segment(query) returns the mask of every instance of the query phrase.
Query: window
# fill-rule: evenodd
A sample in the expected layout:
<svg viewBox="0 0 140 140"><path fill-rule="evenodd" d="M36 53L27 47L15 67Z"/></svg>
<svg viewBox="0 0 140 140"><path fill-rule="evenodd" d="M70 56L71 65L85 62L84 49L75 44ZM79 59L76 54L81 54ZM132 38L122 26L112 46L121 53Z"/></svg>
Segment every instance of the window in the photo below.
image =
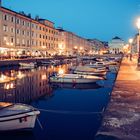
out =
<svg viewBox="0 0 140 140"><path fill-rule="evenodd" d="M19 34L20 34L20 30L18 28L16 33Z"/></svg>
<svg viewBox="0 0 140 140"><path fill-rule="evenodd" d="M29 30L28 32L27 30L27 36L31 35L30 34Z"/></svg>
<svg viewBox="0 0 140 140"><path fill-rule="evenodd" d="M8 20L8 15L4 15L4 20Z"/></svg>
<svg viewBox="0 0 140 140"><path fill-rule="evenodd" d="M32 28L34 28L34 24L32 22Z"/></svg>
<svg viewBox="0 0 140 140"><path fill-rule="evenodd" d="M19 24L20 24L20 19L16 19L16 23Z"/></svg>
<svg viewBox="0 0 140 140"><path fill-rule="evenodd" d="M36 41L36 47L38 45L38 41Z"/></svg>
<svg viewBox="0 0 140 140"><path fill-rule="evenodd" d="M14 41L14 38L12 37L11 36L10 41L13 45Z"/></svg>
<svg viewBox="0 0 140 140"><path fill-rule="evenodd" d="M14 29L15 28L11 27L11 33L14 33Z"/></svg>
<svg viewBox="0 0 140 140"><path fill-rule="evenodd" d="M38 29L38 26L36 24L36 29Z"/></svg>
<svg viewBox="0 0 140 140"><path fill-rule="evenodd" d="M4 36L3 39L5 43L8 41L8 37L6 36Z"/></svg>
<svg viewBox="0 0 140 140"><path fill-rule="evenodd" d="M25 39L22 39L22 45L25 45Z"/></svg>
<svg viewBox="0 0 140 140"><path fill-rule="evenodd" d="M30 23L28 21L27 26L28 27L30 27Z"/></svg>
<svg viewBox="0 0 140 140"><path fill-rule="evenodd" d="M34 37L34 32L32 30L32 37Z"/></svg>
<svg viewBox="0 0 140 140"><path fill-rule="evenodd" d="M8 30L8 26L7 25L3 25L3 31L7 32Z"/></svg>
<svg viewBox="0 0 140 140"><path fill-rule="evenodd" d="M34 41L32 39L32 45L34 45Z"/></svg>
<svg viewBox="0 0 140 140"><path fill-rule="evenodd" d="M22 33L22 35L25 35L25 30L23 30Z"/></svg>
<svg viewBox="0 0 140 140"><path fill-rule="evenodd" d="M22 21L22 25L24 26L25 25L25 21Z"/></svg>
<svg viewBox="0 0 140 140"><path fill-rule="evenodd" d="M16 43L18 46L20 42L19 39L19 38L17 38Z"/></svg>
<svg viewBox="0 0 140 140"><path fill-rule="evenodd" d="M28 39L27 41L27 46L31 45L30 44L30 41Z"/></svg>
<svg viewBox="0 0 140 140"><path fill-rule="evenodd" d="M11 17L11 22L14 22L14 17Z"/></svg>

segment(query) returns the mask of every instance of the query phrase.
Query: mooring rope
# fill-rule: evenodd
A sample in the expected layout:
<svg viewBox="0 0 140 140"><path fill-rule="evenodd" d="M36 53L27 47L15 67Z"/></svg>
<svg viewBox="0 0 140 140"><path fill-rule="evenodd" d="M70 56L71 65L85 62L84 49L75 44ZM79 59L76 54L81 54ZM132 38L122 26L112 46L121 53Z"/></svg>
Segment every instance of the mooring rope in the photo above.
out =
<svg viewBox="0 0 140 140"><path fill-rule="evenodd" d="M71 111L57 110L51 110L41 109L37 108L38 110L50 113L64 114L68 114L79 115L84 115L97 114L102 114L104 112L104 108L101 112L92 112L78 111Z"/></svg>

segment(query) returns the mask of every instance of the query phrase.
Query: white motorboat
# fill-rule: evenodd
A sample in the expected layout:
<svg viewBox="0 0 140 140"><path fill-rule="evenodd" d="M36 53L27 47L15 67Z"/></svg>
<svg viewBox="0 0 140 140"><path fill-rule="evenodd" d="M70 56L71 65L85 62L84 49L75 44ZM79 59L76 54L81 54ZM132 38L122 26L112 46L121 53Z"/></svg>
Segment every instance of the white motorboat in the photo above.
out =
<svg viewBox="0 0 140 140"><path fill-rule="evenodd" d="M96 72L94 73L106 72L108 70L104 69L100 69L94 68L87 66L77 66L74 70L74 71L87 72Z"/></svg>
<svg viewBox="0 0 140 140"><path fill-rule="evenodd" d="M41 112L31 106L23 104L16 104L1 102L0 105L0 131L6 131L17 130L26 129L30 129L34 128L37 115Z"/></svg>
<svg viewBox="0 0 140 140"><path fill-rule="evenodd" d="M100 80L104 80L104 78L102 77L88 75L84 75L74 74L64 74L60 75L55 75L50 77L50 82L55 83L92 83L96 82Z"/></svg>
<svg viewBox="0 0 140 140"><path fill-rule="evenodd" d="M29 63L24 63L22 62L18 64L22 67L28 68L32 68L36 67L36 63L31 62Z"/></svg>
<svg viewBox="0 0 140 140"><path fill-rule="evenodd" d="M84 75L88 75L101 76L105 76L107 72L108 71L101 71L99 72L100 71L96 72L92 71L94 72L90 71L81 71L83 70L79 71L76 70L72 73Z"/></svg>
<svg viewBox="0 0 140 140"><path fill-rule="evenodd" d="M95 69L100 70L106 70L108 68L106 67L101 65L89 64L84 65L91 68L95 68L93 69L97 70Z"/></svg>

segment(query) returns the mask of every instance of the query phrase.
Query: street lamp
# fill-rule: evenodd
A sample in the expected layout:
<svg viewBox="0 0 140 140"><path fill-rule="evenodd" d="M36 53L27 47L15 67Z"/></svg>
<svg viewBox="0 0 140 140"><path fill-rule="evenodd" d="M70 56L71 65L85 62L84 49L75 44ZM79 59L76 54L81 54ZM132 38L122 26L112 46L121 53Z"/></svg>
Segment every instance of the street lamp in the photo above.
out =
<svg viewBox="0 0 140 140"><path fill-rule="evenodd" d="M140 18L138 18L137 21L136 26L137 24L138 31L139 33L137 38L138 42L137 40L138 50L138 62L137 66L140 66Z"/></svg>
<svg viewBox="0 0 140 140"><path fill-rule="evenodd" d="M132 45L133 39L131 38L129 39L130 51L130 60L132 60Z"/></svg>

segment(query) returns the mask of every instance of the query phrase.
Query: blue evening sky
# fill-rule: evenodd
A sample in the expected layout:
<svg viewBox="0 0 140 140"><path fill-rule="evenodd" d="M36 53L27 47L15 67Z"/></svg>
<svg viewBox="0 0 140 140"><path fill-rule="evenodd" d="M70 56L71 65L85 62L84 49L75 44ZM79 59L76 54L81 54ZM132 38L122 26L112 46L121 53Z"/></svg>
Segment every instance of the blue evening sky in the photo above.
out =
<svg viewBox="0 0 140 140"><path fill-rule="evenodd" d="M117 36L118 36L127 41L128 39L129 38L134 36L137 32L136 25L135 27L135 22L137 17L140 16L140 0L2 0L3 2L3 6L9 8L18 12L19 11L23 11L26 13L31 13L33 17L38 14L41 18L45 18L54 22L55 22L55 27L62 27L67 30L71 31L83 37L90 38L96 38L102 40L109 41L112 37Z"/></svg>

